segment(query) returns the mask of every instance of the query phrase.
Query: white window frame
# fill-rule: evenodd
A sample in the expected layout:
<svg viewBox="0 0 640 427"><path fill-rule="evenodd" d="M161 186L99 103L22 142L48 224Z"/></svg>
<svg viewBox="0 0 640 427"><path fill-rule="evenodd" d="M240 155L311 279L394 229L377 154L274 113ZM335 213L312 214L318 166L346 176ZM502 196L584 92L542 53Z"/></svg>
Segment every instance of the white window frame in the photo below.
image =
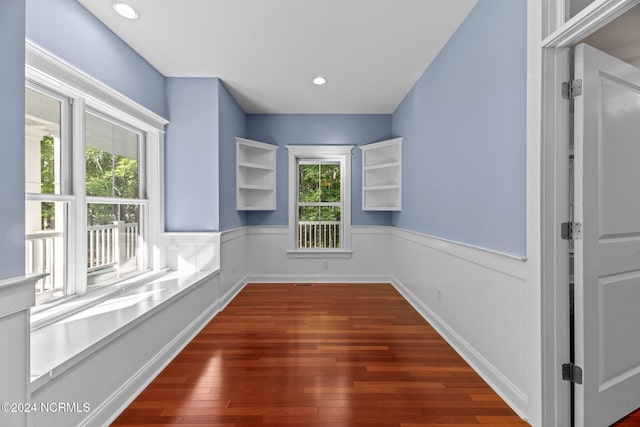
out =
<svg viewBox="0 0 640 427"><path fill-rule="evenodd" d="M287 145L289 162L289 214L288 239L289 245L288 256L293 258L298 257L317 257L321 258L332 257L351 257L351 244L351 166L353 145ZM341 248L298 248L297 243L298 215L298 164L305 161L322 161L339 162L341 169L341 198L342 202L341 217Z"/></svg>
<svg viewBox="0 0 640 427"><path fill-rule="evenodd" d="M66 196L68 205L68 247L67 296L33 308L31 314L38 313L38 328L82 308L72 301L88 292L86 263L81 262L80 254L87 254L86 234L77 230L86 230L87 203L94 201L108 201L85 196L85 124L84 117L87 112L106 119L139 133L144 141L145 149L139 160L142 167L140 181L141 195L130 202L141 205L140 225L145 228L146 240L140 244L146 246L142 253L144 268L139 273L160 271L164 266L164 257L162 239L164 231L164 157L164 128L168 121L80 71L31 42L26 41L26 84L32 83L47 90L61 95L71 100L71 132L74 137L70 165L65 171L72 171L70 193ZM122 280L109 285L98 285L90 289L92 296L99 291L107 294L120 291ZM45 322L41 313L55 307L54 314ZM127 199L110 200L116 203L127 203Z"/></svg>
<svg viewBox="0 0 640 427"><path fill-rule="evenodd" d="M64 214L62 220L64 224L63 261L63 267L62 288L65 295L75 293L75 280L68 280L75 268L75 258L73 253L73 246L69 243L75 240L76 229L75 216L75 198L72 192L72 158L70 118L72 114L71 98L56 92L45 86L28 79L25 83L25 88L38 92L59 102L61 107L60 112L60 164L56 165L59 169L61 180L59 194L25 193L25 201L62 203L64 207ZM36 297L37 303L40 298Z"/></svg>
<svg viewBox="0 0 640 427"><path fill-rule="evenodd" d="M78 223L78 229L86 226L87 204L99 204L118 205L123 204L139 206L139 228L140 246L137 261L137 270L130 274L117 279L115 281L123 280L130 276L142 273L149 270L148 256L149 250L146 243L148 231L146 222L148 218L147 177L146 132L132 126L128 123L113 118L94 108L87 107L82 111L77 112L82 115L84 124L86 119L86 115L90 115L132 132L138 135L138 146L139 190L138 198L131 199L111 197L91 196L86 195L86 171L85 166L86 136L83 132L81 141L74 141L75 149L83 155L77 160L83 162L73 165L83 170L75 169L74 171L83 173L83 179L80 181L80 173L75 174L78 180L74 182L74 187L83 190L84 208L83 226ZM96 287L109 286L113 281L94 285ZM84 277L85 283L88 275L85 269ZM85 284L86 289L83 293L89 290L89 285ZM85 239L87 233L80 233Z"/></svg>

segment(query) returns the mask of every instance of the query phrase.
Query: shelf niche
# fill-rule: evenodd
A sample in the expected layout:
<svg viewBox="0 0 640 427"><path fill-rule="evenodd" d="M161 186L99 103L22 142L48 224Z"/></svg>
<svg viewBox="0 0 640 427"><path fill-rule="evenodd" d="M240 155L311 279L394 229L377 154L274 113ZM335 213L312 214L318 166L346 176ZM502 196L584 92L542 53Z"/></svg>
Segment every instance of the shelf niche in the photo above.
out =
<svg viewBox="0 0 640 427"><path fill-rule="evenodd" d="M236 137L236 181L237 193L236 198L237 210L276 210L276 151L278 146L242 138Z"/></svg>
<svg viewBox="0 0 640 427"><path fill-rule="evenodd" d="M401 210L402 156L402 137L360 146L363 163L362 210L395 211Z"/></svg>

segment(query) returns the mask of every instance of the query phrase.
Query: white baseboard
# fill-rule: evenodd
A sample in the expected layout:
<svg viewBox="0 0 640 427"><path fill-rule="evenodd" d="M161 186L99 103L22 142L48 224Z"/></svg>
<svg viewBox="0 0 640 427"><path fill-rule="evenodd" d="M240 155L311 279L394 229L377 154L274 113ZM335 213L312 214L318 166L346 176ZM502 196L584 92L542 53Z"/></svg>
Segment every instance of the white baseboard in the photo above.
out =
<svg viewBox="0 0 640 427"><path fill-rule="evenodd" d="M114 421L131 403L157 376L202 330L215 316L227 306L244 287L247 282L244 278L239 281L227 292L210 306L208 310L204 311L195 319L178 335L132 377L109 397L103 404L93 410L90 416L85 419L79 426L107 425Z"/></svg>
<svg viewBox="0 0 640 427"><path fill-rule="evenodd" d="M489 385L523 420L527 420L526 416L528 405L526 395L513 384L467 342L448 325L435 313L412 293L403 283L393 277L390 282L413 307L454 349Z"/></svg>
<svg viewBox="0 0 640 427"><path fill-rule="evenodd" d="M219 306L218 312L223 311L226 307L237 295L246 285L248 283L247 276L246 276L240 280L232 286L232 288L219 298L218 306Z"/></svg>
<svg viewBox="0 0 640 427"><path fill-rule="evenodd" d="M91 415L83 420L79 425L80 427L102 425L108 425L116 419L127 407L157 376L218 313L218 300L209 309L203 312L195 319L178 335L173 339L143 367L98 407L92 410Z"/></svg>
<svg viewBox="0 0 640 427"><path fill-rule="evenodd" d="M246 283L310 283L314 282L323 283L391 283L391 277L384 275L330 274L258 274L256 275L248 275L246 278Z"/></svg>

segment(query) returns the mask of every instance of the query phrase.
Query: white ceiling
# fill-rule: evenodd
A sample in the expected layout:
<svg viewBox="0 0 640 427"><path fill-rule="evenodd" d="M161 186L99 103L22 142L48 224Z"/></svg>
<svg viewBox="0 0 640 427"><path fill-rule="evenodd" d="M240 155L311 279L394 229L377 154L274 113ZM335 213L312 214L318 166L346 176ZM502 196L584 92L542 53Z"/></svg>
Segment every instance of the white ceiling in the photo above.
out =
<svg viewBox="0 0 640 427"><path fill-rule="evenodd" d="M163 74L169 77L219 77L247 113L392 113L474 6L478 0L144 0L128 0L142 15L138 21L128 21L115 14L111 7L112 0L77 0ZM329 83L319 88L310 83L315 75L324 75Z"/></svg>

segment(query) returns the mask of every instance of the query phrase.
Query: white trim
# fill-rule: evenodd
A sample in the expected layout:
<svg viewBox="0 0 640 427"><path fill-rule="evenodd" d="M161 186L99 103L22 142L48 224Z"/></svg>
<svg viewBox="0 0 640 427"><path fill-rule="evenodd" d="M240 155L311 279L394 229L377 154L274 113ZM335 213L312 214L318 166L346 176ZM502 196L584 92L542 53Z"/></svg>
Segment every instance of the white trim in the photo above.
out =
<svg viewBox="0 0 640 427"><path fill-rule="evenodd" d="M247 279L247 275L234 284L231 288L217 300L218 312L223 311L228 305L244 288L248 282Z"/></svg>
<svg viewBox="0 0 640 427"><path fill-rule="evenodd" d="M297 167L299 159L318 159L323 160L327 159L339 161L341 166L342 209L341 213L342 231L342 246L338 251L348 253L351 249L351 173L351 165L353 145L287 145L289 166L288 185L289 189L288 230L289 253L301 254L305 252L315 255L321 252L329 254L336 251L335 249L325 250L306 250L297 248L297 212L298 176Z"/></svg>
<svg viewBox="0 0 640 427"><path fill-rule="evenodd" d="M542 362L542 419L540 425L567 426L569 414L568 383L559 380L559 366L568 360L568 301L567 297L568 259L567 243L559 238L559 223L568 220L568 164L569 106L567 102L560 99L559 88L561 82L570 78L570 47L638 4L640 0L596 0L566 23L556 21L556 26L540 45L542 53L542 77L541 90L528 93L529 102L540 102L543 116L537 120L529 116L532 128L539 126L541 130L542 151L541 172L542 185L540 203L544 214L541 219L541 264L539 281L542 285L542 351L544 355ZM549 15L542 17L546 22L553 23L551 6L559 0L544 0L546 5L545 12Z"/></svg>
<svg viewBox="0 0 640 427"><path fill-rule="evenodd" d="M351 258L353 251L351 250L325 249L327 250L319 249L299 249L295 250L288 250L286 255L290 258Z"/></svg>
<svg viewBox="0 0 640 427"><path fill-rule="evenodd" d="M244 237L248 234L249 226L245 226L223 231L221 232L220 241L221 243L225 243Z"/></svg>
<svg viewBox="0 0 640 427"><path fill-rule="evenodd" d="M527 262L528 258L524 256L517 255L488 248L481 246L470 244L428 234L396 227L391 227L392 230L396 230L409 235L414 235L420 239L427 238L432 240L435 242L441 242L457 246L475 251L474 253L482 253L495 255L523 263ZM434 243L434 247L439 244ZM446 247L441 245L439 246Z"/></svg>
<svg viewBox="0 0 640 427"><path fill-rule="evenodd" d="M147 311L132 320L128 323L122 325L106 336L100 337L92 337L93 342L77 353L71 355L58 366L52 366L45 372L40 372L32 373L32 381L30 387L30 392L37 390L44 386L53 379L67 371L99 351L103 348L140 324L163 310L199 287L206 284L214 277L219 276L219 271L213 272L200 272L192 275L192 277L184 278L171 278L179 283L174 294L170 295L167 299L159 301L154 301L155 304ZM46 327L37 332L41 334L47 333ZM139 284L139 286L144 286L149 284L153 284L153 281ZM135 285L131 291L135 293Z"/></svg>
<svg viewBox="0 0 640 427"><path fill-rule="evenodd" d="M147 132L146 137L146 154L147 158L146 165L146 196L147 198L146 219L145 223L148 228L146 235L148 240L148 252L147 266L151 269L157 271L166 265L164 245L162 243L162 235L164 231L164 156L164 132Z"/></svg>
<svg viewBox="0 0 640 427"><path fill-rule="evenodd" d="M528 276L528 266L521 259L503 256L505 255L484 249L442 239L432 236L399 228L391 227L391 236L409 241L424 247L432 249L477 265L512 277L519 280L526 280Z"/></svg>
<svg viewBox="0 0 640 427"><path fill-rule="evenodd" d="M383 235L391 235L392 230L397 228L397 227L382 225L352 225L352 236L361 234L366 235L378 234Z"/></svg>
<svg viewBox="0 0 640 427"><path fill-rule="evenodd" d="M91 411L91 415L82 421L78 426L108 425L114 421L130 404L157 376L204 328L208 323L230 303L247 284L245 277L234 285L231 289L221 296L205 311L192 321L190 325L171 341L130 379L126 384L124 384L99 406Z"/></svg>
<svg viewBox="0 0 640 427"><path fill-rule="evenodd" d="M216 305L212 305L209 309L201 313L191 324L172 340L158 353L151 359L131 378L96 408L92 408L90 415L77 425L80 426L110 425L162 371L202 330L219 312Z"/></svg>
<svg viewBox="0 0 640 427"><path fill-rule="evenodd" d="M597 30L629 10L636 5L640 4L640 0L596 0L564 24L557 22L558 27L546 38L542 42L542 47L568 47L578 43Z"/></svg>
<svg viewBox="0 0 640 427"><path fill-rule="evenodd" d="M265 225L267 226L247 226L247 235L277 235L288 234L288 226L273 225L275 226Z"/></svg>
<svg viewBox="0 0 640 427"><path fill-rule="evenodd" d="M542 173L541 204L545 213L541 219L541 261L540 274L542 306L541 326L542 358L542 421L547 425L568 426L570 420L569 385L561 380L561 364L569 360L568 287L569 268L568 264L569 242L559 238L561 223L569 220L568 182L569 174L569 133L559 134L547 126L555 122L569 124L569 103L562 99L558 89L563 81L569 79L569 48L543 49L543 81L542 90L543 114L541 118L542 146ZM553 108L549 108L548 102L553 102Z"/></svg>
<svg viewBox="0 0 640 427"><path fill-rule="evenodd" d="M32 308L31 313L31 320L30 324L32 332L62 319L78 313L122 293L155 280L167 274L167 270L154 272L144 271L139 274L127 278L112 285L98 286L88 294L82 295L73 295L68 298L63 298Z"/></svg>
<svg viewBox="0 0 640 427"><path fill-rule="evenodd" d="M84 113L86 106L85 98L79 97L74 99L71 112L72 120L72 133L69 146L72 154L70 171L72 175L72 191L74 191L75 202L69 212L69 239L67 264L68 268L65 295L76 294L83 295L87 289L86 259L87 249L87 235L80 230L86 231L87 216L86 193L85 189L86 183L86 177L85 126Z"/></svg>
<svg viewBox="0 0 640 427"><path fill-rule="evenodd" d="M528 401L526 394L517 387L486 359L450 327L433 311L418 298L399 280L392 278L391 283L405 299L438 333L474 370L523 420L528 421L527 415Z"/></svg>
<svg viewBox="0 0 640 427"><path fill-rule="evenodd" d="M35 305L35 300L34 287L36 282L45 275L40 274L16 277L8 279L0 280L0 318L12 315L18 312L26 310Z"/></svg>
<svg viewBox="0 0 640 427"><path fill-rule="evenodd" d="M142 199L144 198L136 199L121 198L111 197L87 196L86 195L85 202L89 204L131 204L147 206L148 204L148 199Z"/></svg>
<svg viewBox="0 0 640 427"><path fill-rule="evenodd" d="M66 295L83 295L88 292L87 285L86 265L81 260L87 252L86 236L82 231L86 226L87 203L134 204L143 206L140 217L141 249L139 260L140 271L150 268L157 271L165 265L166 255L161 244L161 234L164 229L163 167L164 127L168 121L86 74L27 39L25 46L26 52L26 80L71 100L71 132L74 136L68 145L71 151L69 170L73 181L70 186L75 192L61 197L68 203L66 229L68 245L65 290ZM118 199L99 197L87 197L84 190L86 178L85 163L85 116L88 112L101 118L115 123L139 134L144 151L139 160L141 177L140 182L141 190L146 191L140 199ZM37 195L26 195L27 200L42 199Z"/></svg>
<svg viewBox="0 0 640 427"><path fill-rule="evenodd" d="M75 90L82 92L98 104L98 109L109 111L116 109L140 122L139 126L150 127L163 131L165 125L169 123L166 119L151 111L83 72L67 62L51 53L37 44L30 40L26 40L25 48L26 73L28 78L35 78L44 81L45 85L56 88L62 85Z"/></svg>
<svg viewBox="0 0 640 427"><path fill-rule="evenodd" d="M246 276L246 284L251 283L267 284L270 283L340 283L359 284L382 283L392 283L392 277L387 275L348 274L250 274Z"/></svg>
<svg viewBox="0 0 640 427"><path fill-rule="evenodd" d="M527 72L526 91L527 95L526 108L526 251L528 258L524 266L525 290L525 317L523 332L527 338L524 343L525 350L523 357L528 370L526 377L527 381L527 406L523 407L532 426L544 425L543 408L544 403L542 374L543 356L541 318L543 285L540 278L541 262L541 223L542 219L541 186L541 141L540 124L541 110L540 93L542 85L542 64L540 42L543 36L542 8L539 1L527 1L527 28L526 37L527 43L526 62Z"/></svg>
<svg viewBox="0 0 640 427"><path fill-rule="evenodd" d="M289 152L289 156L293 155L298 158L305 157L303 158L322 159L326 157L345 156L350 156L355 145L287 145L286 147Z"/></svg>

